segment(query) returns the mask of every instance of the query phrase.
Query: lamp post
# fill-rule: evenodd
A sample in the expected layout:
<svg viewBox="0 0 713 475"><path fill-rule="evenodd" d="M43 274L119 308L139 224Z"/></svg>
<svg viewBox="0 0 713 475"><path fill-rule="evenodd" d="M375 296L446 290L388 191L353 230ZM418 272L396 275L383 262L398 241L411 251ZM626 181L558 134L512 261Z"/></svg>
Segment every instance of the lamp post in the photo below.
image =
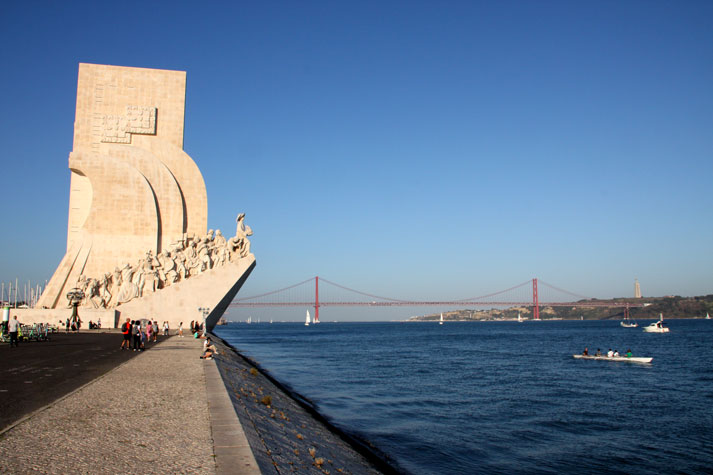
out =
<svg viewBox="0 0 713 475"><path fill-rule="evenodd" d="M202 313L203 323L203 336L205 336L207 327L206 326L206 318L209 314L210 312L210 308L206 307L199 307L198 310Z"/></svg>
<svg viewBox="0 0 713 475"><path fill-rule="evenodd" d="M77 288L73 288L67 293L66 297L73 309L71 317L71 321L77 324L77 330L79 327L78 323L79 319L78 310L77 310L79 305L85 297L85 293L81 289Z"/></svg>

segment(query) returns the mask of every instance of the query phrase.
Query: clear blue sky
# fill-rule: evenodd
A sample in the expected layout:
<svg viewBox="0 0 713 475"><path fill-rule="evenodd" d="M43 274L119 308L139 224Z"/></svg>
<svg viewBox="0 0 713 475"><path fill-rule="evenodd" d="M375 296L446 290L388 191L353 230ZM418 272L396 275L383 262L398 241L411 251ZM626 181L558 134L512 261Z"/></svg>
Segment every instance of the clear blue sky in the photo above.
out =
<svg viewBox="0 0 713 475"><path fill-rule="evenodd" d="M0 7L0 132L3 185L0 280L43 282L51 276L65 251L69 177L67 158L72 146L78 62L188 71L185 148L201 169L208 189L209 226L233 235L235 214L246 211L258 265L240 295L258 294L318 275L359 290L392 297L422 299L463 298L500 290L536 277L576 293L594 297L630 296L637 277L645 295L695 295L713 293L713 1L645 1L259 2L108 2L4 1Z"/></svg>

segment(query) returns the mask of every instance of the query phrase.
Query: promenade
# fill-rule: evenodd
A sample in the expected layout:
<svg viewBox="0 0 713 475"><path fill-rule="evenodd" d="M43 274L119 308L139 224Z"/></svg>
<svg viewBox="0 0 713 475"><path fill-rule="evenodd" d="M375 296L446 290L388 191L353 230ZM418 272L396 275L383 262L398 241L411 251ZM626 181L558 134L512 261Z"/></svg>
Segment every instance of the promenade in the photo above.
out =
<svg viewBox="0 0 713 475"><path fill-rule="evenodd" d="M170 337L148 347L145 352L119 351L121 334L107 334L58 336L64 343L27 343L19 348L2 348L3 374L15 373L15 380L0 381L0 400L15 401L3 411L2 432L0 436L0 472L61 474L72 473L108 474L125 473L190 473L203 474L228 473L260 474L214 361L200 360L202 341L191 338ZM39 355L54 351L54 366ZM14 397L21 392L38 397ZM73 378L72 372L82 375Z"/></svg>

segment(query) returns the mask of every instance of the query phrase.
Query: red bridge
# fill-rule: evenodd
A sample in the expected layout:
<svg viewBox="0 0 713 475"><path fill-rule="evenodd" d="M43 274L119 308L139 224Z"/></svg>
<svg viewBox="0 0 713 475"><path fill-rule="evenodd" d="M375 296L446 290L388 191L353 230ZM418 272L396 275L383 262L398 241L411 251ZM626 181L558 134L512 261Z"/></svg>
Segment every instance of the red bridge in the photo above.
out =
<svg viewBox="0 0 713 475"><path fill-rule="evenodd" d="M346 287L319 277L314 277L288 287L250 297L236 298L229 306L234 308L249 307L315 307L315 320L319 322L319 308L330 306L435 306L447 307L460 306L533 306L533 319L539 320L539 306L582 307L627 307L641 307L645 304L611 300L596 300L561 289L535 278L504 290L476 297L454 300L437 301L425 300L404 300L374 295ZM327 283L328 296L325 300L325 287ZM322 297L320 300L320 283L322 283Z"/></svg>

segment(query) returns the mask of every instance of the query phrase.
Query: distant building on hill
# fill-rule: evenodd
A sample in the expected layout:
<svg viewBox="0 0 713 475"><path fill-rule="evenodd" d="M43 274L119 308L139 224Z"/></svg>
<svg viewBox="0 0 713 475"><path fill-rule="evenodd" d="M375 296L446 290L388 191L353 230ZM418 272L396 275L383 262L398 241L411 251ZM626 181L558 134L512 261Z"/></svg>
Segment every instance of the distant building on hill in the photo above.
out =
<svg viewBox="0 0 713 475"><path fill-rule="evenodd" d="M638 279L635 279L635 286L634 293L635 293L634 297L637 298L642 298L642 296L639 281L638 283Z"/></svg>

